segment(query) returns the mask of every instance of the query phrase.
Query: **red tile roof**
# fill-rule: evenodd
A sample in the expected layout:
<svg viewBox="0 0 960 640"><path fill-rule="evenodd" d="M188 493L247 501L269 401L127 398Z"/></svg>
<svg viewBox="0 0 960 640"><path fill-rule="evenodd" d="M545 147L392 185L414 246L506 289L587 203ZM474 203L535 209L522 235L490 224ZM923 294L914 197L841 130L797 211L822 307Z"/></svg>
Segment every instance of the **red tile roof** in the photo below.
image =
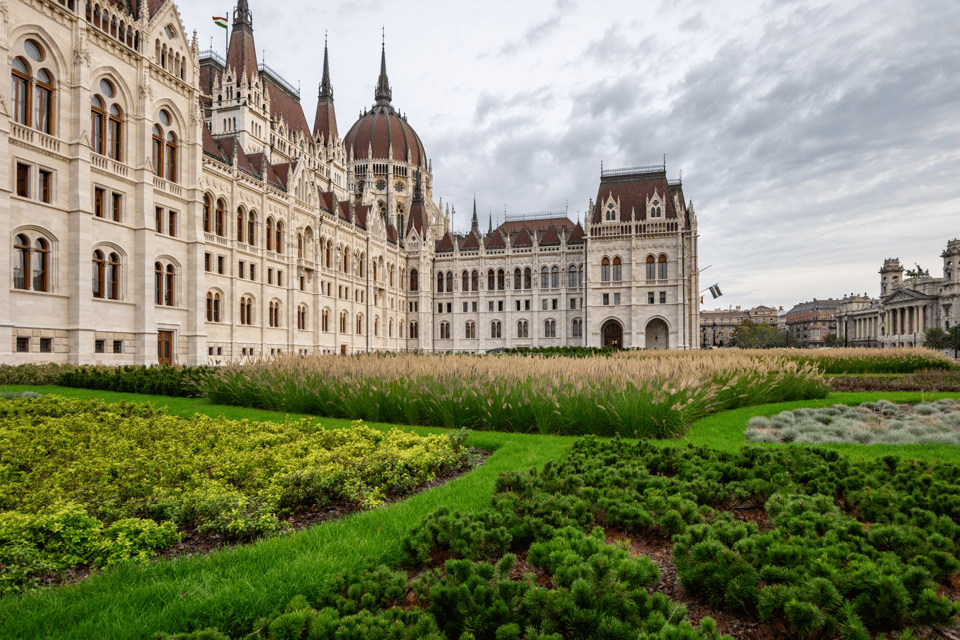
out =
<svg viewBox="0 0 960 640"><path fill-rule="evenodd" d="M568 237L567 244L580 244L584 242L585 233L582 226L578 223Z"/></svg>
<svg viewBox="0 0 960 640"><path fill-rule="evenodd" d="M363 205L355 208L355 218L354 222L355 226L365 230L367 229L367 221L369 213L372 209L372 205Z"/></svg>
<svg viewBox="0 0 960 640"><path fill-rule="evenodd" d="M338 138L338 134L334 105L332 99L321 98L318 103L313 132L313 139L321 138L326 143Z"/></svg>
<svg viewBox="0 0 960 640"><path fill-rule="evenodd" d="M523 228L542 233L547 231L552 226L562 232L574 228L574 224L568 217L553 217L555 218L533 219L527 219L505 222L498 227L499 230L511 236L517 233Z"/></svg>
<svg viewBox="0 0 960 640"><path fill-rule="evenodd" d="M202 128L202 142L203 152L221 162L226 162L226 161L220 147L214 139L208 127L204 124Z"/></svg>
<svg viewBox="0 0 960 640"><path fill-rule="evenodd" d="M411 229L416 229L418 234L422 239L425 235L425 230L428 226L426 207L420 203L414 200L409 213L409 218L405 235L409 233Z"/></svg>
<svg viewBox="0 0 960 640"><path fill-rule="evenodd" d="M495 230L485 241L485 247L489 249L495 249L504 248L506 246L503 235L499 230Z"/></svg>
<svg viewBox="0 0 960 640"><path fill-rule="evenodd" d="M554 226L550 225L547 230L539 239L538 243L540 246L559 245L560 243L560 239Z"/></svg>
<svg viewBox="0 0 960 640"><path fill-rule="evenodd" d="M304 114L302 107L297 99L291 96L284 90L272 82L267 76L263 76L264 83L270 96L270 103L271 117L275 119L283 118L292 130L300 132L307 138L311 138L311 131Z"/></svg>
<svg viewBox="0 0 960 640"><path fill-rule="evenodd" d="M465 238L460 246L461 250L479 250L479 239L475 233L471 232Z"/></svg>
<svg viewBox="0 0 960 640"><path fill-rule="evenodd" d="M526 228L523 226L512 241L512 246L532 246L533 242L530 234Z"/></svg>
<svg viewBox="0 0 960 640"><path fill-rule="evenodd" d="M683 200L682 190L676 185L669 185L664 170L654 170L613 176L602 176L594 208L592 220L594 224L602 222L603 209L609 197L620 203L621 221L646 220L647 201L653 198L655 194L665 206L664 217L668 219L677 219L677 213L670 193L679 191L679 198Z"/></svg>
<svg viewBox="0 0 960 640"><path fill-rule="evenodd" d="M329 213L333 212L335 207L334 202L335 197L333 192L324 192L318 190L319 198L319 208Z"/></svg>
<svg viewBox="0 0 960 640"><path fill-rule="evenodd" d="M453 239L450 233L446 232L443 237L437 244L436 249L437 252L452 252L454 248L453 243Z"/></svg>
<svg viewBox="0 0 960 640"><path fill-rule="evenodd" d="M243 77L250 79L257 78L259 73L256 55L256 49L252 30L243 27L233 29L231 34L226 63L226 69L232 69Z"/></svg>
<svg viewBox="0 0 960 640"><path fill-rule="evenodd" d="M392 149L392 159L406 162L409 154L411 163L426 168L427 164L426 155L420 138L406 120L398 115L390 105L377 105L365 114L353 125L344 138L344 144L353 159L367 159L370 155L370 146L372 142L372 159L387 159Z"/></svg>

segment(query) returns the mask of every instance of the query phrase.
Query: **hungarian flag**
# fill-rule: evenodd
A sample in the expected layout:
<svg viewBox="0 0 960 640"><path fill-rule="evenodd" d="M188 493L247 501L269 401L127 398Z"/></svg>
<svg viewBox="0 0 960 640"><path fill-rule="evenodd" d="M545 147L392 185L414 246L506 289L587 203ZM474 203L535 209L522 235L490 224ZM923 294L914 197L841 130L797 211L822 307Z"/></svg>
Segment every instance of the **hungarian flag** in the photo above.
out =
<svg viewBox="0 0 960 640"><path fill-rule="evenodd" d="M213 19L216 24L221 27L225 29L227 29L227 22L228 18L224 17L218 17L214 16Z"/></svg>
<svg viewBox="0 0 960 640"><path fill-rule="evenodd" d="M717 298L721 296L722 294L718 285L716 284L709 288L710 293L712 294L713 298Z"/></svg>

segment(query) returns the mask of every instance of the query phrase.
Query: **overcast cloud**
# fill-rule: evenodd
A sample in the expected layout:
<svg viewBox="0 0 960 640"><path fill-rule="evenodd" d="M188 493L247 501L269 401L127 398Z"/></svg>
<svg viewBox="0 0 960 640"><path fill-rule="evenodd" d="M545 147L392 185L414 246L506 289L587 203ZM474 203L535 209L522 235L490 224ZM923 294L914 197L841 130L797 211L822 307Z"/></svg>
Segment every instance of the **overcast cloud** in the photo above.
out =
<svg viewBox="0 0 960 640"><path fill-rule="evenodd" d="M703 286L719 282L725 296L704 306L786 306L806 300L877 291L882 260L897 256L908 268L917 262L939 277L946 240L960 236L960 3L928 0L839 2L665 0L661 2L489 2L467 6L430 0L412 6L377 1L310 3L249 0L259 57L295 85L300 82L304 111L312 124L323 59L323 33L327 31L339 129L344 135L362 109L371 106L379 68L381 27L385 27L388 71L396 107L407 115L433 162L435 195L456 207L454 229L468 229L474 191L484 227L491 212L496 223L507 213L565 210L577 220L597 195L600 169L666 162L669 177L683 176L684 193L698 213ZM224 52L224 34L210 19L225 10L209 1L179 4L185 29L197 30L202 46Z"/></svg>

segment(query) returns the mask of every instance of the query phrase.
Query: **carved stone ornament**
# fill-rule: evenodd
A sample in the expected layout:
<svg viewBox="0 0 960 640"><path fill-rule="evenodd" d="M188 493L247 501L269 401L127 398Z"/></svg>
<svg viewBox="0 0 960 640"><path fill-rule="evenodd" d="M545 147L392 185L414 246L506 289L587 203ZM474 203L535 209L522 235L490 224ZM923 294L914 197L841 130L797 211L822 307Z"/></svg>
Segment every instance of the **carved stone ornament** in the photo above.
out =
<svg viewBox="0 0 960 640"><path fill-rule="evenodd" d="M81 22L79 30L77 46L74 51L74 59L76 63L85 63L88 68L91 66L92 62L90 50L87 41L86 29L85 24Z"/></svg>

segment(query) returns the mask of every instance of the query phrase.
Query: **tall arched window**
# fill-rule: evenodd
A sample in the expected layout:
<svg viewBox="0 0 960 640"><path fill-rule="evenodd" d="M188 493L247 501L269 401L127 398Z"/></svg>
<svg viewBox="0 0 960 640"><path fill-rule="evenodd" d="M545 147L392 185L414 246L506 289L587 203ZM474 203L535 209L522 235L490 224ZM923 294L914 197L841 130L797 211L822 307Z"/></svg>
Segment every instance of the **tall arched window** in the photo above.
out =
<svg viewBox="0 0 960 640"><path fill-rule="evenodd" d="M577 280L577 270L575 265L570 265L568 272L568 288L578 288L579 284Z"/></svg>
<svg viewBox="0 0 960 640"><path fill-rule="evenodd" d="M252 325L252 298L248 296L242 296L240 300L240 306L239 323L245 325Z"/></svg>
<svg viewBox="0 0 960 640"><path fill-rule="evenodd" d="M466 269L462 273L461 290L465 292L469 291L469 273Z"/></svg>
<svg viewBox="0 0 960 640"><path fill-rule="evenodd" d="M374 320L374 336L377 337L379 336L379 318L377 315Z"/></svg>
<svg viewBox="0 0 960 640"><path fill-rule="evenodd" d="M514 275L514 279L513 288L516 290L520 290L522 286L522 272L520 268L515 268Z"/></svg>
<svg viewBox="0 0 960 640"><path fill-rule="evenodd" d="M322 332L329 332L329 322L330 310L325 308L322 312L321 327Z"/></svg>
<svg viewBox="0 0 960 640"><path fill-rule="evenodd" d="M543 266L541 269L541 276L540 289L547 289L549 285L549 272L547 267Z"/></svg>
<svg viewBox="0 0 960 640"><path fill-rule="evenodd" d="M106 267L106 273L105 292L108 299L119 300L120 276L120 260L117 253L111 252L108 257Z"/></svg>
<svg viewBox="0 0 960 640"><path fill-rule="evenodd" d="M667 255L661 254L658 259L658 278L662 280L666 280L668 273L668 260Z"/></svg>
<svg viewBox="0 0 960 640"><path fill-rule="evenodd" d="M164 150L163 143L163 131L159 125L154 125L152 132L152 139L153 161L155 175L163 178L163 154Z"/></svg>
<svg viewBox="0 0 960 640"><path fill-rule="evenodd" d="M29 65L23 57L16 57L13 62L12 79L12 91L13 113L15 122L26 126L30 126L30 119L31 111L30 107L31 95L30 89L31 81L31 70Z"/></svg>
<svg viewBox="0 0 960 640"><path fill-rule="evenodd" d="M92 144L94 152L101 155L105 154L105 109L103 100L98 95L93 95L91 102L91 110Z"/></svg>
<svg viewBox="0 0 960 640"><path fill-rule="evenodd" d="M159 262L155 262L155 305L162 305L164 297L163 294L163 265Z"/></svg>
<svg viewBox="0 0 960 640"><path fill-rule="evenodd" d="M447 292L453 292L454 288L453 281L453 273L448 271L446 278L446 288Z"/></svg>
<svg viewBox="0 0 960 640"><path fill-rule="evenodd" d="M175 286L175 268L172 264L168 264L165 271L164 292L164 304L167 306L174 306L175 300L174 296Z"/></svg>
<svg viewBox="0 0 960 640"><path fill-rule="evenodd" d="M171 131L166 133L166 179L171 182L177 182L177 168L178 142L176 134Z"/></svg>
<svg viewBox="0 0 960 640"><path fill-rule="evenodd" d="M517 324L517 338L527 338L529 334L529 328L528 321L524 320L520 320Z"/></svg>
<svg viewBox="0 0 960 640"><path fill-rule="evenodd" d="M275 328L280 327L280 301L272 301L269 303L268 318L268 325Z"/></svg>
<svg viewBox="0 0 960 640"><path fill-rule="evenodd" d="M221 322L221 317L220 309L221 299L219 292L208 292L206 298L206 306L207 322Z"/></svg>
<svg viewBox="0 0 960 640"><path fill-rule="evenodd" d="M208 194L204 196L203 205L203 232L210 232L212 227L212 197Z"/></svg>
<svg viewBox="0 0 960 640"><path fill-rule="evenodd" d="M107 155L118 162L123 160L123 113L118 105L114 104L110 106L109 115L109 130L108 128L109 139L107 151Z"/></svg>
<svg viewBox="0 0 960 640"><path fill-rule="evenodd" d="M47 134L51 134L54 83L53 78L49 71L42 69L38 71L35 88L35 127L40 131Z"/></svg>
<svg viewBox="0 0 960 640"><path fill-rule="evenodd" d="M650 255L646 258L646 280L655 280L655 272L656 264L654 256Z"/></svg>
<svg viewBox="0 0 960 640"><path fill-rule="evenodd" d="M488 277L487 290L492 291L495 289L495 273L493 269L489 269L487 275Z"/></svg>
<svg viewBox="0 0 960 640"><path fill-rule="evenodd" d="M410 288L409 286L410 291L418 291L418 271L414 268L410 273Z"/></svg>
<svg viewBox="0 0 960 640"><path fill-rule="evenodd" d="M268 217L266 225L266 249L269 251L273 251L273 247L274 221L272 217Z"/></svg>
<svg viewBox="0 0 960 640"><path fill-rule="evenodd" d="M161 109L158 113L159 124L154 125L152 134L153 146L153 158L155 174L172 182L177 182L178 158L178 140L176 134L169 130L165 132L163 128L170 128L172 121L170 115L165 109Z"/></svg>
<svg viewBox="0 0 960 640"><path fill-rule="evenodd" d="M393 337L394 323L394 322L393 318L389 319L388 328L388 337L391 338Z"/></svg>
<svg viewBox="0 0 960 640"><path fill-rule="evenodd" d="M476 327L475 322L471 321L467 321L465 324L465 339L472 339L476 338Z"/></svg>
<svg viewBox="0 0 960 640"><path fill-rule="evenodd" d="M299 305L297 317L298 321L298 330L307 330L307 309L306 305Z"/></svg>
<svg viewBox="0 0 960 640"><path fill-rule="evenodd" d="M551 270L551 288L555 289L560 287L560 270L558 266L553 266Z"/></svg>
<svg viewBox="0 0 960 640"><path fill-rule="evenodd" d="M616 256L613 260L613 281L618 282L622 281L622 262L620 257Z"/></svg>
<svg viewBox="0 0 960 640"><path fill-rule="evenodd" d="M479 273L477 270L473 270L471 274L471 291L479 291Z"/></svg>
<svg viewBox="0 0 960 640"><path fill-rule="evenodd" d="M237 211L236 225L237 241L243 244L244 240L245 216L242 208L238 208Z"/></svg>
<svg viewBox="0 0 960 640"><path fill-rule="evenodd" d="M225 217L225 201L221 198L217 200L215 212L215 231L217 236L224 237Z"/></svg>
<svg viewBox="0 0 960 640"><path fill-rule="evenodd" d="M93 255L92 286L93 297L98 298L103 298L105 294L105 263L104 254L99 250L95 250Z"/></svg>
<svg viewBox="0 0 960 640"><path fill-rule="evenodd" d="M499 269L497 272L497 290L501 290L501 291L505 289L505 273L503 269Z"/></svg>
<svg viewBox="0 0 960 640"><path fill-rule="evenodd" d="M441 294L444 290L444 277L442 272L437 272L437 292Z"/></svg>
<svg viewBox="0 0 960 640"><path fill-rule="evenodd" d="M549 319L544 321L544 337L548 338L552 338L556 337L556 320Z"/></svg>
<svg viewBox="0 0 960 640"><path fill-rule="evenodd" d="M254 212L250 211L247 217L248 220L247 225L247 243L251 246L256 246L256 237L255 233L256 223L256 216Z"/></svg>
<svg viewBox="0 0 960 640"><path fill-rule="evenodd" d="M356 319L356 335L363 335L363 314L357 314Z"/></svg>
<svg viewBox="0 0 960 640"><path fill-rule="evenodd" d="M24 290L49 291L49 254L50 246L44 238L37 238L32 244L29 237L25 234L18 234L14 240L14 288Z"/></svg>
<svg viewBox="0 0 960 640"><path fill-rule="evenodd" d="M500 321L491 321L491 332L490 337L494 339L501 338L501 334L502 326Z"/></svg>
<svg viewBox="0 0 960 640"><path fill-rule="evenodd" d="M283 236L284 226L282 221L279 219L276 223L276 253L281 254L283 253Z"/></svg>
<svg viewBox="0 0 960 640"><path fill-rule="evenodd" d="M604 257L601 262L601 282L610 282L610 261L608 257Z"/></svg>

